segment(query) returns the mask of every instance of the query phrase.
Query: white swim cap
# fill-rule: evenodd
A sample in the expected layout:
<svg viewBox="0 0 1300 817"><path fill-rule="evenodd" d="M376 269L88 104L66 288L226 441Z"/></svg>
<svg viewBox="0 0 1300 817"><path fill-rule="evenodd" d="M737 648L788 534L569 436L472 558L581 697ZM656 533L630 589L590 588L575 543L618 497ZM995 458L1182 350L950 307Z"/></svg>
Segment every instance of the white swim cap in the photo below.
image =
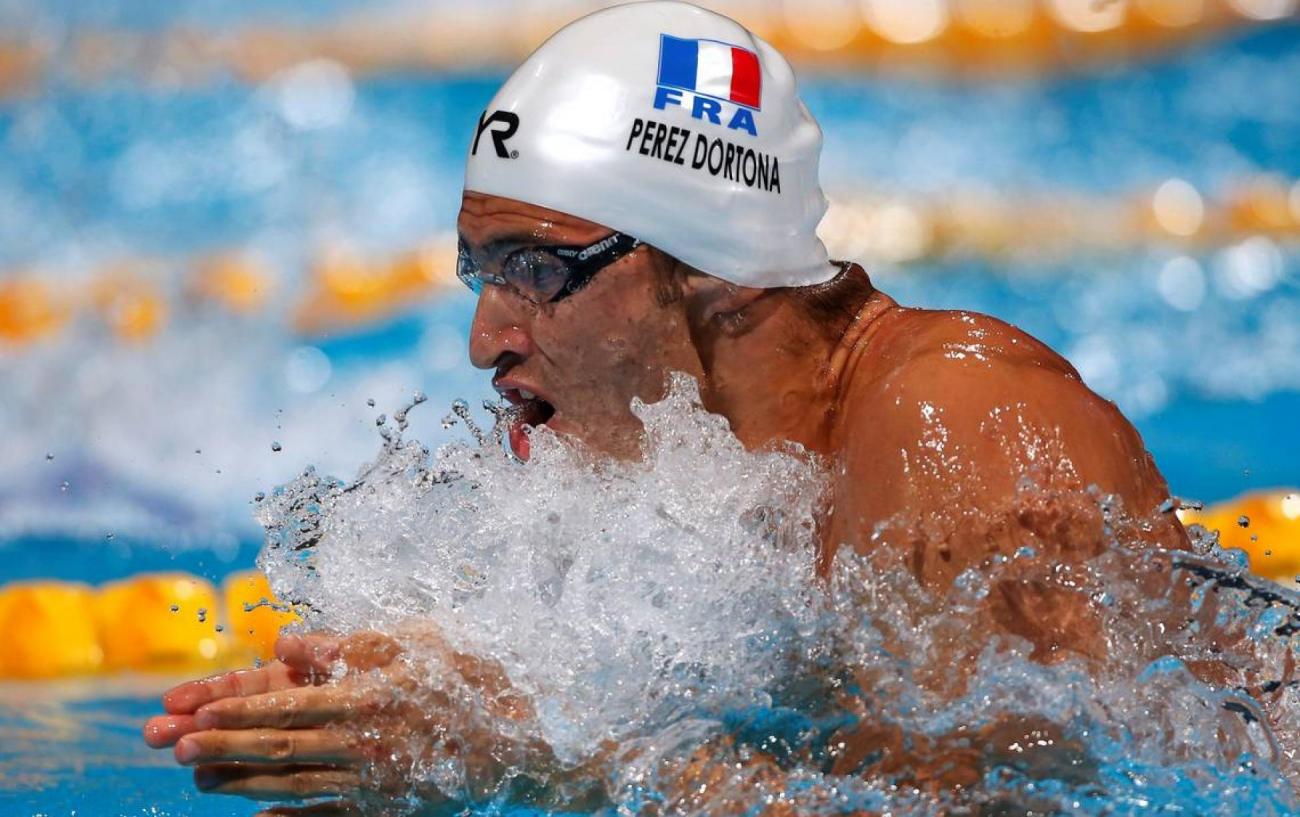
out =
<svg viewBox="0 0 1300 817"><path fill-rule="evenodd" d="M803 286L827 281L837 273L815 231L827 206L817 178L822 133L796 92L793 70L781 54L732 19L683 2L656 0L611 7L577 20L550 37L506 81L480 119L467 162L465 190L509 198L561 211L627 233L706 273L737 284L756 287Z"/></svg>

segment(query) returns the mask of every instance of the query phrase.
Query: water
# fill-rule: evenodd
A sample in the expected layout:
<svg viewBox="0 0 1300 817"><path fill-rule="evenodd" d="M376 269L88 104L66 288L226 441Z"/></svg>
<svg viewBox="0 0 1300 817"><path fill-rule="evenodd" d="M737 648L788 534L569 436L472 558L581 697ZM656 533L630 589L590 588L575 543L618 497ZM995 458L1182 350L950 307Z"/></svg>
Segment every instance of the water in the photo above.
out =
<svg viewBox="0 0 1300 817"><path fill-rule="evenodd" d="M664 432L672 479L622 467L594 473L581 454L550 447L535 471L459 449L426 463L418 447L381 454L369 499L354 492L314 518L329 533L316 548L326 569L352 560L376 574L376 591L345 600L338 585L313 586L281 563L278 580L318 602L322 622L399 620L424 603L455 638L498 657L544 706L528 734L546 734L572 763L602 736L616 735L633 745L603 788L623 804L651 799L683 774L683 757L700 744L742 756L754 744L790 755L779 774L750 768L745 785L831 809L859 805L923 811L933 806L925 793L907 794L904 768L873 770L860 785L827 774L805 733L844 726L837 718L861 708L895 732L932 735L931 755L953 755L938 739L961 723L985 729L998 712L1046 716L1080 751L1079 769L1022 763L985 776L980 792L1044 798L1067 812L1291 813L1296 808L1278 775L1292 767L1240 713L1251 711L1288 753L1295 747L1293 687L1281 686L1281 701L1253 703L1224 690L1265 684L1295 635L1277 636L1279 604L1241 589L1231 557L1203 545L1218 580L1170 567L1166 556L1133 551L1122 535L1070 574L1093 590L1116 654L1108 672L1024 660L1025 644L1012 637L946 662L943 653L981 624L978 599L1008 573L1042 574L1042 549L973 575L948 597L936 598L884 563L843 593L827 597L799 556L816 467L793 454L751 459L717 441L699 416ZM439 408L461 395L477 406L486 383L463 363L471 301L463 295L422 302L390 321L326 335L293 330L289 318L317 240L340 235L365 254L398 252L451 227L467 134L501 77L382 76L339 85L332 123L302 121L281 76L261 85L220 78L205 87L169 91L115 79L87 90L52 80L37 94L0 101L0 263L81 290L106 267L124 263L162 291L171 312L156 339L132 345L116 340L95 320L77 321L56 340L0 353L0 550L3 580L43 576L98 582L144 570L183 568L215 580L251 562L260 543L251 498L316 462L319 474L351 475L376 452L375 420L424 388ZM1223 247L1152 244L1118 252L986 261L957 254L920 265L873 264L880 284L909 304L979 309L1012 321L1064 351L1096 388L1133 416L1176 493L1208 500L1296 482L1300 407L1295 245L1256 235ZM805 76L807 101L827 131L826 177L840 194L863 188L906 197L944 195L949 189L1143 195L1172 175L1192 181L1210 201L1246 173L1298 174L1294 22L1171 53L1149 63L1079 75L953 87L874 75ZM136 730L172 677L0 686L0 805L14 814L228 815L253 809L192 792L189 773L139 743ZM232 247L247 247L267 262L275 287L261 316L241 319L183 297L191 256ZM153 26L172 6L57 4L5 12L39 21L51 43L78 20ZM849 689L820 710L809 702L825 690L784 689L772 679L809 663L826 679L853 669L882 687L873 699ZM1186 675L1212 644L1258 674L1206 685ZM461 495L470 478L434 485L411 482L421 467L452 467L496 487L490 496ZM514 519L515 529L455 528L422 506L429 502L464 521L487 509ZM184 3L181 23L220 23L244 15L241 4ZM411 434L435 448L455 434L429 408L413 411ZM723 462L740 484L725 488L700 472L704 439ZM711 575L668 557L679 552L708 560L721 545L740 555ZM454 572L496 553L537 554L488 573ZM604 592L563 566L570 555L612 578ZM755 509L777 496L792 503L778 532ZM562 623L557 612L581 607L613 631ZM396 567L417 553L431 559L415 589ZM1171 593L1171 575L1196 579L1203 589L1187 599ZM651 488L685 506L669 519L656 514ZM456 626L468 609L499 626L491 632ZM573 654L539 654L539 626ZM940 682L978 672L985 681L959 692ZM661 658L688 672L635 675ZM539 496L563 512L557 524L540 515ZM718 626L725 613L749 625L738 635ZM665 694L655 709L636 693L650 685ZM703 490L719 493L719 507L695 507ZM731 779L714 761L693 770ZM655 607L659 589L682 607ZM598 509L614 526L597 530Z"/></svg>
<svg viewBox="0 0 1300 817"><path fill-rule="evenodd" d="M488 808L524 796L559 809L597 797L630 812L656 801L670 814L787 802L800 813L849 814L863 809L916 815L993 809L996 813L1291 814L1300 806L1290 782L1296 770L1300 596L1247 576L1239 554L1222 552L1202 530L1191 553L1170 553L1145 544L1160 519L1125 512L1112 498L1045 481L1023 485L1017 502L1053 517L1017 551L966 571L948 591L917 585L902 554L881 547L864 557L841 550L828 582L815 574L816 513L826 480L817 461L797 449L745 452L720 419L700 408L692 382L681 377L665 402L636 408L647 430L644 462L611 463L540 430L528 466L516 464L491 433L430 451L396 434L355 481L344 483L309 472L272 494L258 511L269 541L259 560L279 594L309 607L308 626L352 630L361 625L404 634L408 653L392 671L424 686L393 705L440 725L439 740L396 740L404 785L423 798L447 797ZM504 715L456 671L458 653L487 660L523 701ZM1099 621L1063 647L1047 633L1072 598ZM452 746L492 745L504 764L485 770ZM512 763L550 770L541 784L512 777ZM934 527L929 515L896 523L919 536Z"/></svg>

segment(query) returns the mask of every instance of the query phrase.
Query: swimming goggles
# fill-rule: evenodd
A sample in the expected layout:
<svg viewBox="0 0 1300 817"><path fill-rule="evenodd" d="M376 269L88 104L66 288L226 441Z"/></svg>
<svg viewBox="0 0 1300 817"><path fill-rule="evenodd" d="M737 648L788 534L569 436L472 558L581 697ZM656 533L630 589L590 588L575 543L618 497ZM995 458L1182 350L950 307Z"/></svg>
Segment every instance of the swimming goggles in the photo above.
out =
<svg viewBox="0 0 1300 817"><path fill-rule="evenodd" d="M525 247L508 253L499 263L484 265L476 258L462 238L458 247L457 277L476 294L481 292L484 284L494 284L507 287L532 303L543 304L558 302L581 289L603 268L636 250L643 242L619 232L614 232L591 245L542 245Z"/></svg>

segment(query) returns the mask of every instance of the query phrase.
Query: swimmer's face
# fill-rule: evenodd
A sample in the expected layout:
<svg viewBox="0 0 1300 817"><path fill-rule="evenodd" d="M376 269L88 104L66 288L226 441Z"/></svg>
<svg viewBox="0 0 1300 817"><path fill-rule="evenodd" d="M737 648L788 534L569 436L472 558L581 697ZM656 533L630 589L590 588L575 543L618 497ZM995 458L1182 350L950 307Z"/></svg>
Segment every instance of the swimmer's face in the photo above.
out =
<svg viewBox="0 0 1300 817"><path fill-rule="evenodd" d="M535 304L507 286L487 284L481 292L470 333L469 356L476 367L495 370L493 382L508 401L524 404L523 425L546 425L559 434L575 437L594 449L613 456L628 457L636 453L641 425L629 409L633 396L652 403L663 397L669 371L684 371L699 378L702 368L692 342L682 302L665 289L667 258L644 245L599 271L585 287L554 303ZM466 191L458 221L459 235L469 251L489 264L516 248L544 245L590 245L614 232L607 227L562 213L508 199ZM520 425L511 429L511 446L526 459L529 445Z"/></svg>

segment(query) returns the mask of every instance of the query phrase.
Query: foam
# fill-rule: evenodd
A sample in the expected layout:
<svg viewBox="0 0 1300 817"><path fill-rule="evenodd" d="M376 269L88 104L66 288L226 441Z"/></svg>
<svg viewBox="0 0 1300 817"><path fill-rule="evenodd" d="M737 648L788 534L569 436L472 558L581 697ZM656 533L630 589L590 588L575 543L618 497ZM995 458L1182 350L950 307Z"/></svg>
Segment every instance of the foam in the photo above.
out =
<svg viewBox="0 0 1300 817"><path fill-rule="evenodd" d="M856 808L922 814L1011 803L1070 813L1142 813L1176 807L1197 814L1284 814L1298 807L1286 776L1295 774L1297 690L1293 684L1295 595L1249 575L1205 533L1192 553L1174 554L1142 543L1151 525L1098 493L1072 495L1050 484L1025 483L1019 501L1061 508L1089 508L1106 540L1095 556L1064 563L1057 543L1028 537L1022 550L967 571L945 592L919 586L899 555L881 549L864 558L842 548L828 582L815 576L816 514L827 482L821 462L795 447L746 453L721 419L702 410L693 382L679 376L664 402L633 407L646 429L643 461L608 462L541 428L534 433L531 460L522 466L501 448L499 427L431 452L398 432L389 434L377 459L349 484L308 472L269 497L258 511L269 538L260 560L279 596L308 606L310 627L399 631L415 620L433 624L457 650L495 661L532 706L528 718L503 718L471 689L450 683L445 660L412 652L411 665L463 713L447 727L469 745L491 733L517 748L542 741L553 750L549 801L557 806L587 790L570 784L575 767L602 768L599 795L630 813L655 802L663 813L694 813L785 802L799 813L850 813ZM1084 595L1100 617L1105 659L1063 655L1050 664L1030 659L1034 644L1010 634L976 638L991 627L988 600L1008 582L1048 584ZM438 747L414 748L408 756L412 790L478 801L509 799L521 790L502 773L483 778L449 751L445 734ZM907 746L855 764L826 738L854 720L906 738ZM979 778L960 790L933 784L933 771L973 752L981 758ZM1191 671L1212 660L1227 667L1213 685ZM703 796L683 783L711 779Z"/></svg>

